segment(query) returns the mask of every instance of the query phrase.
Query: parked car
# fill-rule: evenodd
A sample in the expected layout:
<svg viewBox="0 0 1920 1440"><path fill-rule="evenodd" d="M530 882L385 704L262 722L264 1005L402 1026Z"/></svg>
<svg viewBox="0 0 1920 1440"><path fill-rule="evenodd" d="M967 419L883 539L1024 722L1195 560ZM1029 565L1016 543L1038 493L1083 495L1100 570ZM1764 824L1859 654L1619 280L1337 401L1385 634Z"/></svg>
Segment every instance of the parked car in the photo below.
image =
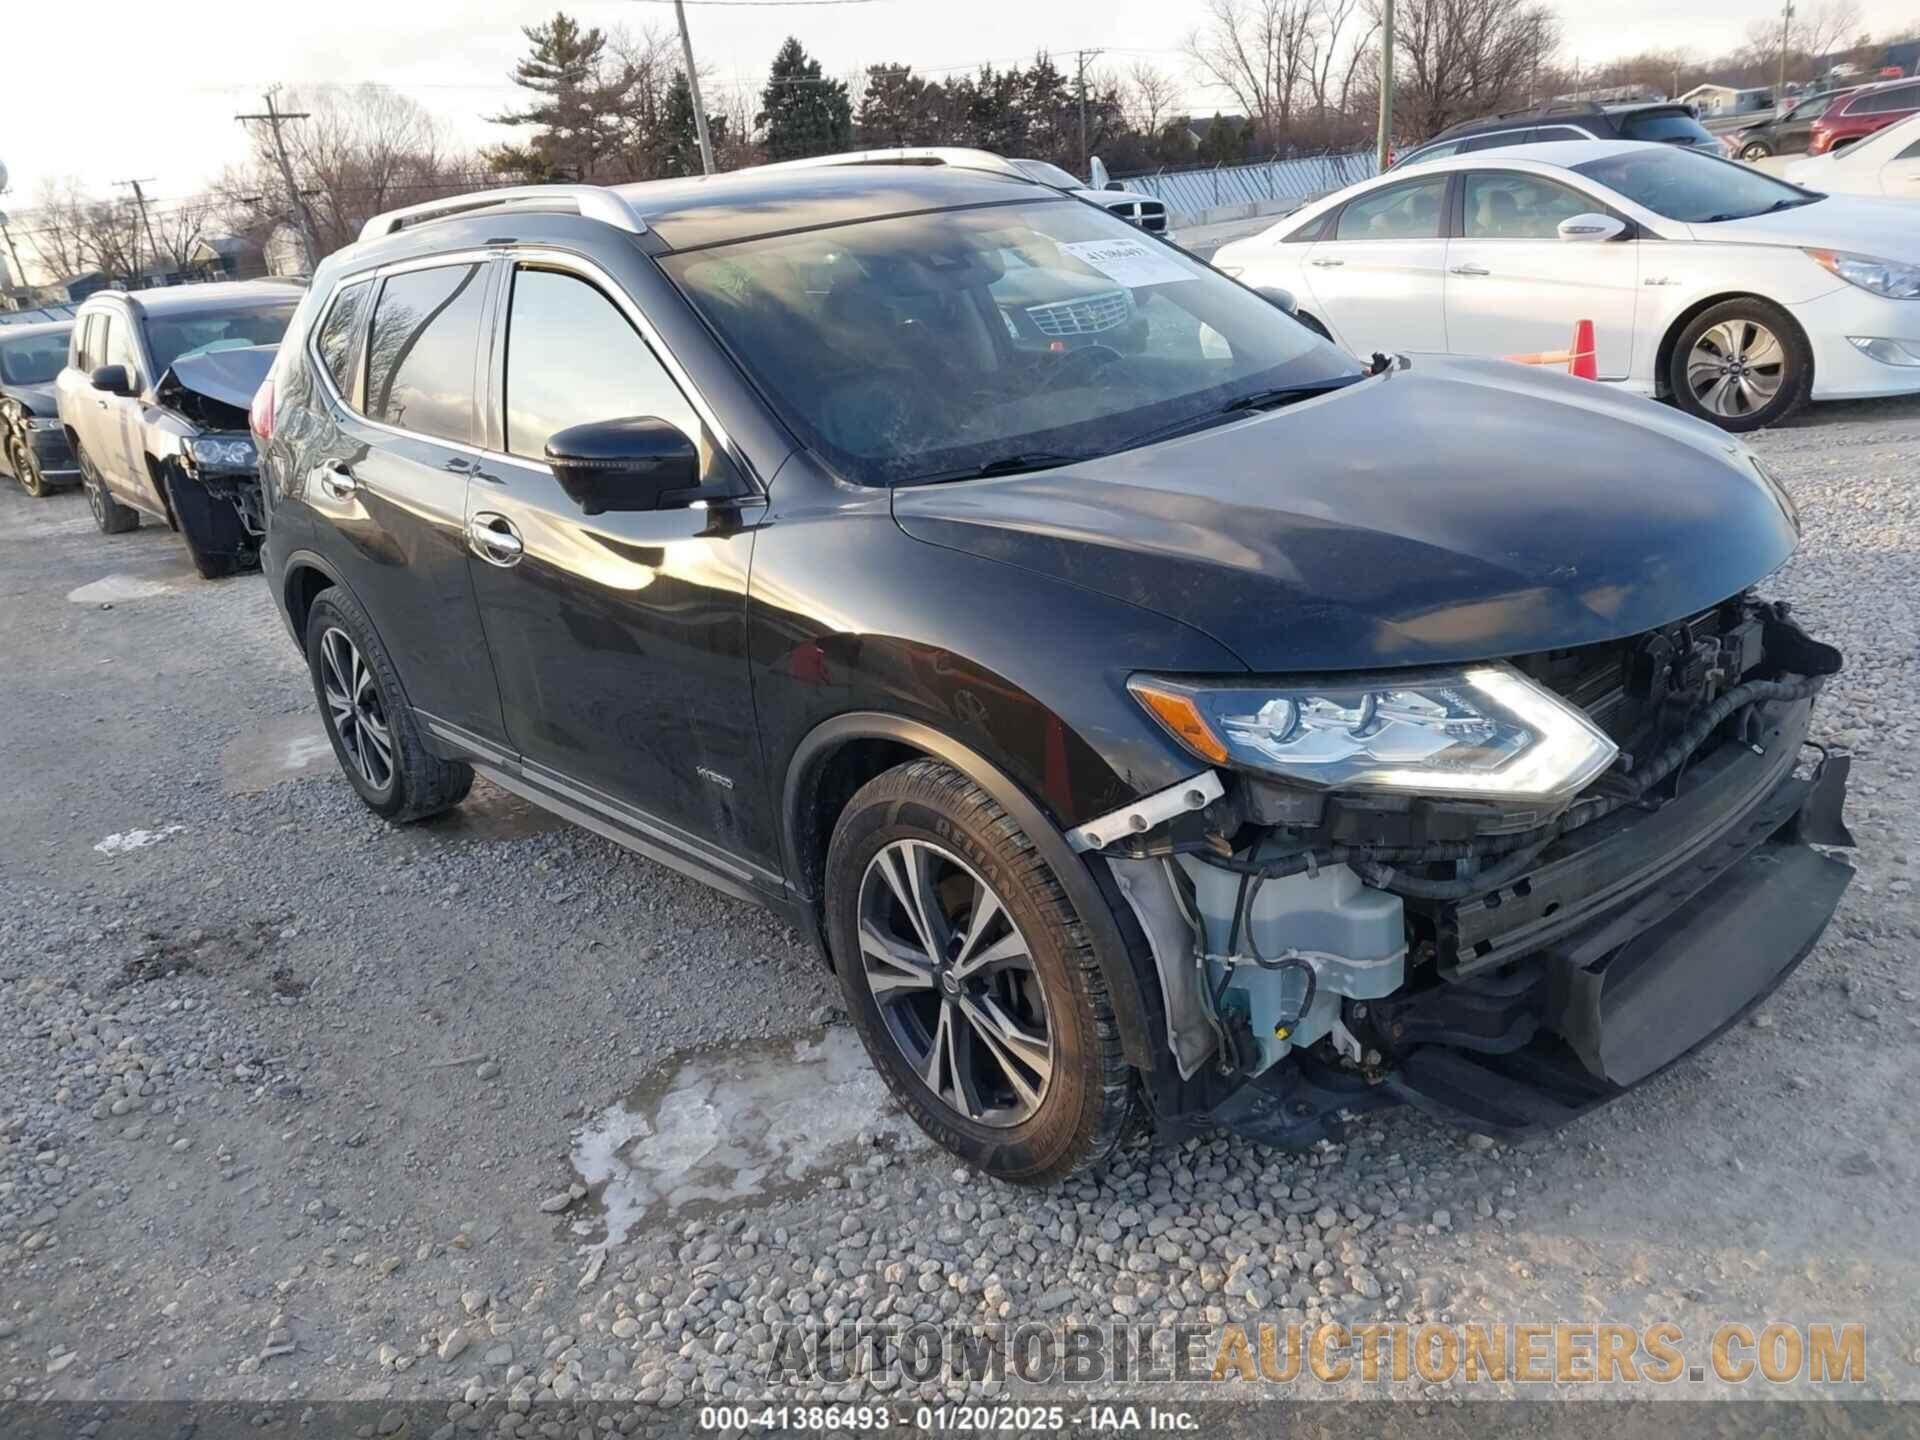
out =
<svg viewBox="0 0 1920 1440"><path fill-rule="evenodd" d="M53 488L78 482L78 471L57 414L53 382L66 358L71 322L0 328L0 463L30 496L41 497Z"/></svg>
<svg viewBox="0 0 1920 1440"><path fill-rule="evenodd" d="M1805 154L1809 148L1814 123L1834 104L1854 92L1850 90L1834 90L1799 98L1768 119L1740 130L1734 138L1734 151L1740 159L1750 162L1770 156Z"/></svg>
<svg viewBox="0 0 1920 1440"><path fill-rule="evenodd" d="M262 532L255 455L247 427L247 406L304 291L276 282L226 282L133 292L101 292L89 298L76 314L67 362L56 383L59 416L78 464L96 523L104 534L134 530L143 514L179 531L200 574L212 578L255 565Z"/></svg>
<svg viewBox="0 0 1920 1440"><path fill-rule="evenodd" d="M1720 137L1708 131L1688 105L1666 102L1639 102L1612 104L1554 102L1455 124L1418 147L1397 158L1391 168L1400 169L1438 159L1490 149L1588 139L1636 140L1674 145L1717 156L1727 153Z"/></svg>
<svg viewBox="0 0 1920 1440"><path fill-rule="evenodd" d="M1851 146L1819 156L1810 156L1787 166L1786 179L1822 193L1857 195L1908 201L1920 200L1920 113L1916 113Z"/></svg>
<svg viewBox="0 0 1920 1440"><path fill-rule="evenodd" d="M1094 178L1102 183L1088 186L1060 167L1044 161L1029 159L1015 159L1010 162L1024 175L1040 183L1064 190L1080 199L1100 206L1124 220L1152 233L1173 236L1169 233L1166 206L1157 196L1127 189L1120 182L1103 179L1103 170L1097 169Z"/></svg>
<svg viewBox="0 0 1920 1440"><path fill-rule="evenodd" d="M1357 354L1405 350L1496 356L1564 349L1578 319L1594 323L1598 377L1640 394L1666 397L1688 412L1738 432L1776 423L1805 401L1920 393L1920 214L1884 203L1817 194L1737 163L1663 145L1582 141L1455 157L1365 182L1299 211L1262 234L1221 247L1213 263L1248 284L1292 291L1302 316Z"/></svg>
<svg viewBox="0 0 1920 1440"><path fill-rule="evenodd" d="M1860 87L1826 110L1815 122L1811 132L1808 153L1817 156L1852 145L1886 127L1920 111L1920 78L1886 82Z"/></svg>
<svg viewBox="0 0 1920 1440"><path fill-rule="evenodd" d="M382 215L322 266L252 411L263 463L268 587L307 660L319 712L348 781L375 814L406 822L458 803L476 774L794 923L831 957L853 1022L901 1105L955 1154L1010 1181L1049 1181L1105 1158L1140 1112L1169 1135L1230 1125L1272 1144L1309 1145L1353 1114L1405 1100L1503 1134L1565 1119L1610 1098L1726 1027L1787 975L1822 931L1852 871L1806 842L1839 843L1845 760L1797 771L1814 695L1841 658L1751 591L1796 549L1794 507L1753 454L1706 424L1585 382L1510 365L1427 357L1363 366L1199 261L1063 194L1001 171L890 164L748 172L611 189L559 186L491 192ZM1149 327L1140 350L1018 346L991 292L1017 254L1034 272L1120 285Z"/></svg>

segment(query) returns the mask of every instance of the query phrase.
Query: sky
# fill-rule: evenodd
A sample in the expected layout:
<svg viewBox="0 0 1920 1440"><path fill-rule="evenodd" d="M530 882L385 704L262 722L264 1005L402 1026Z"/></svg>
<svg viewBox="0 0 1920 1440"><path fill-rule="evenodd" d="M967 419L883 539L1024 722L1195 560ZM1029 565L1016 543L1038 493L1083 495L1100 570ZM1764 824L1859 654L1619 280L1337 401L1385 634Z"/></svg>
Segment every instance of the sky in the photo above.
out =
<svg viewBox="0 0 1920 1440"><path fill-rule="evenodd" d="M480 118L516 102L507 74L526 46L518 27L548 19L557 3L588 25L672 28L673 5L656 0L266 0L223 8L231 23L212 24L198 7L191 23L171 25L151 0L83 0L79 45L73 9L46 3L23 4L8 22L7 51L16 58L0 88L0 158L12 180L0 206L15 214L29 210L41 179L74 176L98 196L131 193L115 183L136 178L158 203L193 194L247 150L237 113L261 109L260 92L269 85L376 82L401 88L444 119L457 142L484 144L505 133ZM795 33L831 74L844 75L877 61L906 62L929 76L974 69L981 62L1020 63L1045 48L1066 68L1077 48L1102 49L1098 64L1122 69L1143 58L1186 80L1180 42L1203 17L1202 0L870 0L860 3L748 4L692 0L688 13L697 55L714 89L755 88L783 36ZM1547 0L1562 20L1566 56L1588 63L1652 47L1731 48L1772 0ZM1912 0L1858 0L1865 28L1882 31L1911 20ZM1186 102L1201 113L1232 107L1228 96L1190 84Z"/></svg>

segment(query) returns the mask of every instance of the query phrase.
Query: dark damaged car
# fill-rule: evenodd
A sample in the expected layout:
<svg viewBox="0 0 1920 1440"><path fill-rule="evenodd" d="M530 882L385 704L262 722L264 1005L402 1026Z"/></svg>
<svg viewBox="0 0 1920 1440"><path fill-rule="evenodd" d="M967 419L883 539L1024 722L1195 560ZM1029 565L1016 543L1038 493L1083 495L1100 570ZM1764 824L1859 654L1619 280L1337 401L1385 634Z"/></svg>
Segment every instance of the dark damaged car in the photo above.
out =
<svg viewBox="0 0 1920 1440"><path fill-rule="evenodd" d="M200 575L211 578L256 566L264 530L254 447L247 423L248 408L303 291L274 281L208 284L129 293L105 291L89 298L76 315L65 367L56 382L58 412L100 530L111 535L135 528L143 515L180 532Z"/></svg>
<svg viewBox="0 0 1920 1440"><path fill-rule="evenodd" d="M1820 936L1853 872L1836 858L1847 763L1808 743L1814 701L1842 660L1761 587L1794 553L1800 528L1788 495L1738 439L1629 395L1507 363L1420 357L1359 365L1256 294L1094 207L1004 172L874 165L772 170L624 188L558 187L476 196L382 217L325 265L253 411L265 465L266 569L348 780L377 814L411 821L459 802L476 772L622 844L784 915L829 956L866 1047L905 1109L953 1152L1010 1181L1052 1180L1106 1157L1139 1116L1170 1136L1227 1126L1276 1145L1311 1145L1352 1115L1399 1101L1495 1133L1555 1125L1615 1097L1721 1031L1784 980Z"/></svg>
<svg viewBox="0 0 1920 1440"><path fill-rule="evenodd" d="M79 473L58 416L54 383L67 355L71 322L0 327L0 463L30 496L42 497L51 489L78 483Z"/></svg>

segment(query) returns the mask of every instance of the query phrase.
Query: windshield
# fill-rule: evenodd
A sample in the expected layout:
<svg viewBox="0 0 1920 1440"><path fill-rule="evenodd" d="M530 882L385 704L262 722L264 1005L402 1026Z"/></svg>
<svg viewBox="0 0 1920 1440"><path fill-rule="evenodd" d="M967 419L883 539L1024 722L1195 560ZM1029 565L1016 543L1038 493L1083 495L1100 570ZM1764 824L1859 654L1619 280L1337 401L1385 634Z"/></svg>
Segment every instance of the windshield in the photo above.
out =
<svg viewBox="0 0 1920 1440"><path fill-rule="evenodd" d="M1717 149L1718 141L1695 117L1675 110L1628 114L1620 124L1624 138L1642 141L1708 146Z"/></svg>
<svg viewBox="0 0 1920 1440"><path fill-rule="evenodd" d="M1634 150L1575 165L1573 170L1666 218L1689 223L1708 223L1745 218L1816 201L1821 197L1745 166L1686 149Z"/></svg>
<svg viewBox="0 0 1920 1440"><path fill-rule="evenodd" d="M1055 199L867 221L668 256L662 264L791 426L843 474L864 484L891 485L1025 462L1056 463L1119 451L1263 391L1359 375L1358 364L1249 290L1093 207Z"/></svg>
<svg viewBox="0 0 1920 1440"><path fill-rule="evenodd" d="M158 372L164 372L180 359L215 350L279 344L295 310L297 299L249 307L193 314L150 316L146 323L146 338Z"/></svg>
<svg viewBox="0 0 1920 1440"><path fill-rule="evenodd" d="M68 350L68 330L0 341L0 381L12 385L38 385L52 382L64 366Z"/></svg>
<svg viewBox="0 0 1920 1440"><path fill-rule="evenodd" d="M1088 188L1085 184L1060 167L1048 162L1029 159L1016 159L1011 163L1029 178L1039 183L1058 188L1075 189Z"/></svg>

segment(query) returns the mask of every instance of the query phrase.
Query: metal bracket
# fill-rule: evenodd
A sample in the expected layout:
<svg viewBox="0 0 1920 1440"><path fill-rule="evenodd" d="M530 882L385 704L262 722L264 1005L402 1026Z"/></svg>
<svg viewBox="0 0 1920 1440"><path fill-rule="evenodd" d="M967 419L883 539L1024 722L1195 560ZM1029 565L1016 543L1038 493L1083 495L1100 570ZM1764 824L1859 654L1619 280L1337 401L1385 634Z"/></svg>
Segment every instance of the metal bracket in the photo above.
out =
<svg viewBox="0 0 1920 1440"><path fill-rule="evenodd" d="M1144 834L1180 814L1201 809L1224 795L1224 787L1216 771L1205 770L1185 780L1086 823L1069 832L1066 837L1072 849L1080 853L1100 849L1130 834Z"/></svg>

